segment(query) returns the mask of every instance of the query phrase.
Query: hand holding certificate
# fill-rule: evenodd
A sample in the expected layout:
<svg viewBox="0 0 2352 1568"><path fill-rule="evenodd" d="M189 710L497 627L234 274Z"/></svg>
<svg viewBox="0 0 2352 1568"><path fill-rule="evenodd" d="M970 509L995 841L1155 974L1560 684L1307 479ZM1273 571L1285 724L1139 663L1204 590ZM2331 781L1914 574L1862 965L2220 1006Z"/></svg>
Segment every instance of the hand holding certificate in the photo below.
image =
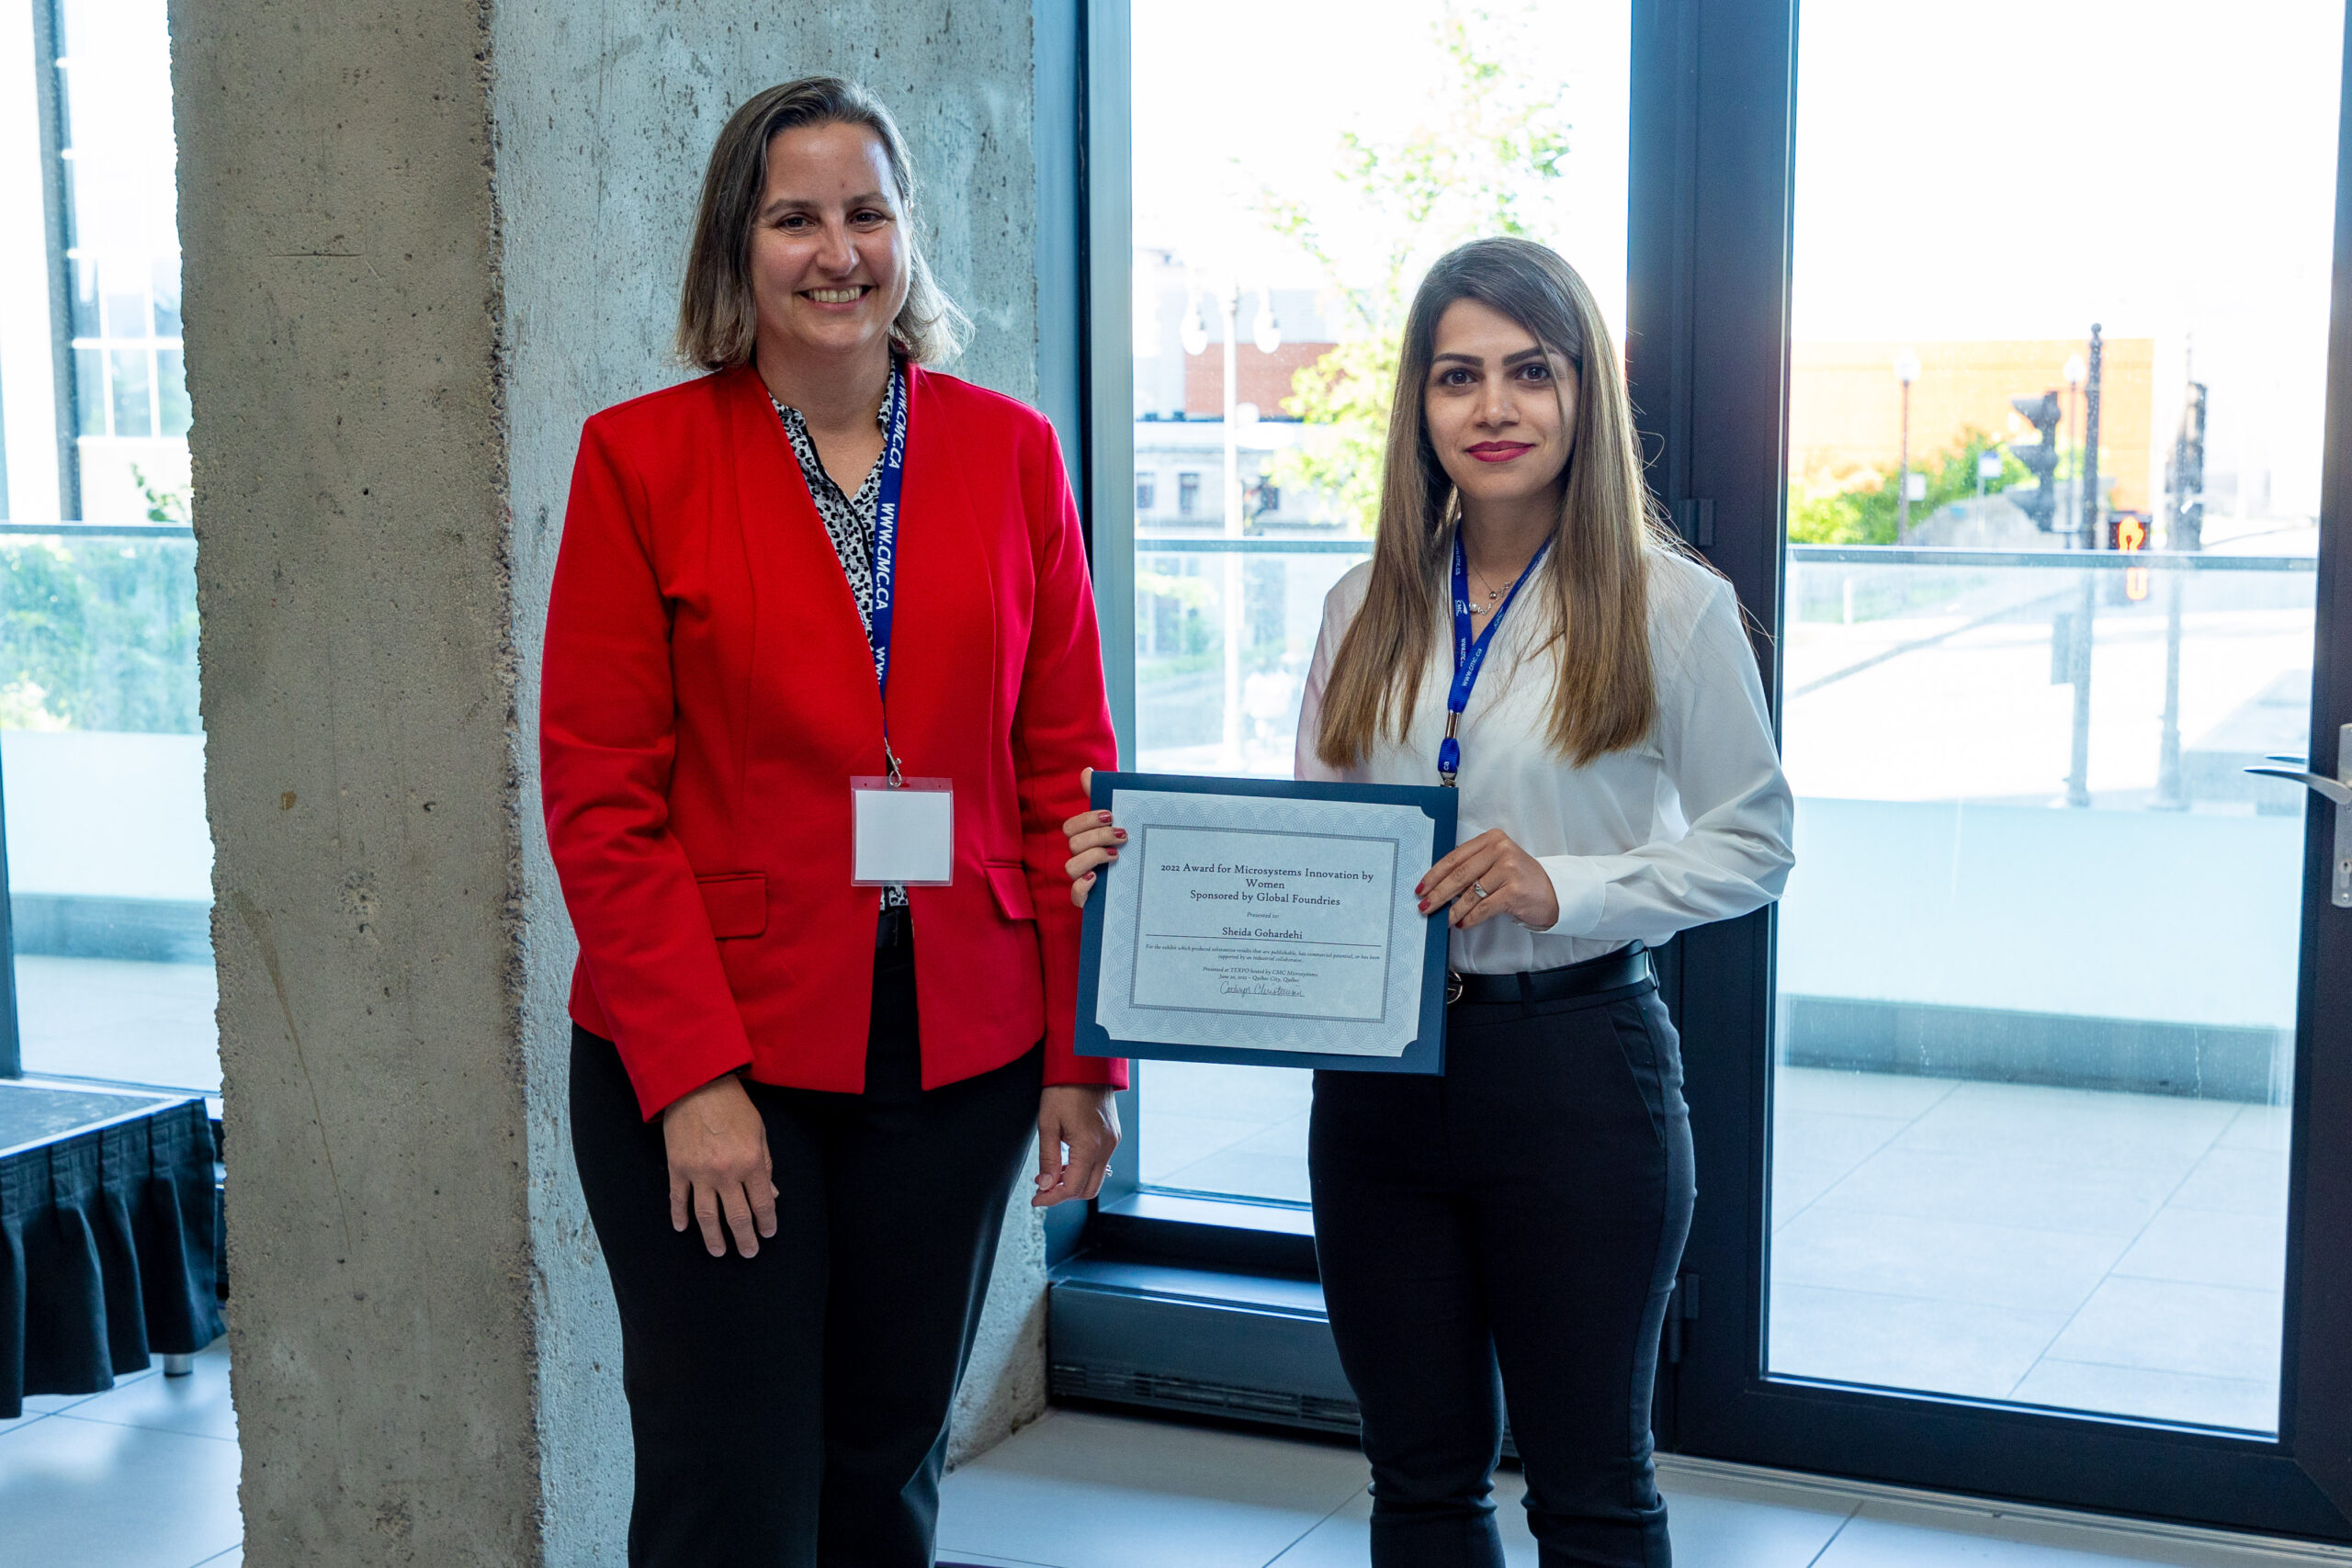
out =
<svg viewBox="0 0 2352 1568"><path fill-rule="evenodd" d="M1103 868L1087 905L1076 1049L1085 1055L1419 1072L1441 1071L1447 922L1419 913L1414 883L1453 843L1456 798L1450 790L1104 773L1093 778L1093 801L1127 833L1121 855Z"/></svg>

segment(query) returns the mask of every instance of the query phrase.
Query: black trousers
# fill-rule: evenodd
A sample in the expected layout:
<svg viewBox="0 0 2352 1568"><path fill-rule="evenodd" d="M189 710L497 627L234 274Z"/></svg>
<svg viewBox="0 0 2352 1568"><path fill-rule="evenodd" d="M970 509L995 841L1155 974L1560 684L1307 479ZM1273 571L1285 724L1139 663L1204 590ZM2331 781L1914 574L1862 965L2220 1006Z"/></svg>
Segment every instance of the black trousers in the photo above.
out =
<svg viewBox="0 0 2352 1568"><path fill-rule="evenodd" d="M1527 1483L1528 1517L1544 1568L1668 1568L1667 1512L1655 1486L1649 1413L1664 1311L1688 1232L1695 1185L1677 1036L1651 981L1638 987L1553 1003L1456 1006L1450 1011L1443 1077L1329 1072L1316 1075L1309 1155L1318 1256L1329 1318L1343 1367L1358 1396L1372 1476L1374 1568L1502 1568L1489 1483L1500 1451L1505 1401Z"/></svg>
<svg viewBox="0 0 2352 1568"><path fill-rule="evenodd" d="M666 1152L659 1121L644 1122L613 1043L575 1028L571 1099L576 1163L618 1303L635 1454L635 1496L628 1547L631 1568L930 1568L950 1408L979 1315L1006 1204L1036 1122L1042 1053L964 1081L922 1091L910 945L877 953L866 1093L845 1095L746 1084L764 1119L778 1198L778 1233L752 1258L709 1257L696 1226L677 1234L669 1224Z"/></svg>

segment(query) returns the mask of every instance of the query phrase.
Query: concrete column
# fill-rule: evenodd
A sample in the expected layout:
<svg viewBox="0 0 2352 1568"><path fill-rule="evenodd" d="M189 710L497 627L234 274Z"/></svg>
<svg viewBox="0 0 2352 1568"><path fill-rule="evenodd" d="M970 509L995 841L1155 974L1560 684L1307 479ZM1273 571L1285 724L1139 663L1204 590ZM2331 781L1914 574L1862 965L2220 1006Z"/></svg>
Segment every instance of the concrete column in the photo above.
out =
<svg viewBox="0 0 2352 1568"><path fill-rule="evenodd" d="M232 1337L249 1564L620 1562L630 1461L609 1291L572 1174L564 1117L571 937L541 835L535 773L538 641L578 426L588 412L684 376L668 356L679 272L705 155L730 107L760 86L817 70L863 76L899 113L927 185L931 260L981 330L959 373L1024 398L1038 387L1033 36L1028 0L675 3L173 0L206 725L228 1133ZM958 1413L958 1452L982 1448L1043 1407L1043 1239L1017 1193L984 1342Z"/></svg>

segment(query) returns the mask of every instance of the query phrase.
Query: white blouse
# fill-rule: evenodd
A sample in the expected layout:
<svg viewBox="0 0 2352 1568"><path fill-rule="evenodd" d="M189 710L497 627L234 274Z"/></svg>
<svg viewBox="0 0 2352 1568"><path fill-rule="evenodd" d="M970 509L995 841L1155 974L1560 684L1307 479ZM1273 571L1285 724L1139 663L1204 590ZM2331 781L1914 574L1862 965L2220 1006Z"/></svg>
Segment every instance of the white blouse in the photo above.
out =
<svg viewBox="0 0 2352 1568"><path fill-rule="evenodd" d="M1540 861L1556 890L1561 917L1549 931L1535 931L1506 915L1451 936L1451 964L1459 972L1493 974L1551 968L1599 956L1637 939L1654 946L1684 928L1745 914L1778 897L1792 864L1792 799L1776 754L1758 669L1730 583L1695 563L1663 551L1651 554L1649 626L1658 717L1646 741L1577 768L1547 742L1555 653L1542 650L1549 626L1543 599L1523 597L1508 615L1459 726L1459 842L1497 827ZM1295 774L1298 779L1434 785L1453 669L1450 615L1442 620L1405 745L1381 744L1363 764L1342 773L1315 756L1322 700L1336 650L1369 592L1370 562L1354 568L1329 591L1300 713Z"/></svg>

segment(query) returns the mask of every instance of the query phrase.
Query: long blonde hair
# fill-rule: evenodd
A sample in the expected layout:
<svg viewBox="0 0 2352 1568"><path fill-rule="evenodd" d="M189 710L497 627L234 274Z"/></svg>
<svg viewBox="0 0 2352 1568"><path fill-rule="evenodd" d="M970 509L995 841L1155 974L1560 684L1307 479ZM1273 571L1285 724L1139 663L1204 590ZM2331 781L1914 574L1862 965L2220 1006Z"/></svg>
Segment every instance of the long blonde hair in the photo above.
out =
<svg viewBox="0 0 2352 1568"><path fill-rule="evenodd" d="M755 343L756 313L749 265L752 228L765 186L768 146L778 133L801 127L842 124L865 128L880 141L899 197L910 276L908 293L889 330L899 349L920 365L936 365L956 357L970 336L971 321L936 283L920 243L916 180L907 145L888 108L864 85L837 76L810 76L772 86L741 104L720 131L707 164L682 291L676 344L681 358L708 371L751 361Z"/></svg>
<svg viewBox="0 0 2352 1568"><path fill-rule="evenodd" d="M1459 497L1438 458L1429 433L1425 399L1439 319L1457 299L1476 299L1510 318L1575 367L1579 383L1569 465L1550 551L1523 613L1548 608L1556 659L1549 741L1577 766L1644 741L1655 722L1656 695L1647 627L1649 554L1682 548L1644 484L1623 371L1592 294L1574 268L1549 247L1505 236L1472 242L1442 257L1421 282L1408 316L1391 411L1369 593L1337 651L1323 702L1316 752L1330 767L1358 766L1384 739L1400 739L1410 728L1437 632L1443 575L1460 518Z"/></svg>

